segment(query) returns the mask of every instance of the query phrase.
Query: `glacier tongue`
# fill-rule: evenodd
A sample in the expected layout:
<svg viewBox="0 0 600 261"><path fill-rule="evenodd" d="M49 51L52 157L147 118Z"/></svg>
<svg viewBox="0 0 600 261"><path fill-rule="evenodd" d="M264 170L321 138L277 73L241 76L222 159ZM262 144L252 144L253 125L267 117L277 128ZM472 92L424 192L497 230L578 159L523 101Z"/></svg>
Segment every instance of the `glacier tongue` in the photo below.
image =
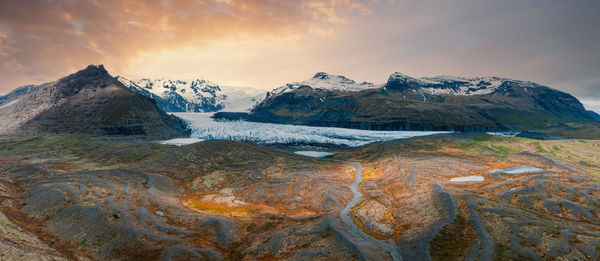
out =
<svg viewBox="0 0 600 261"><path fill-rule="evenodd" d="M328 127L314 127L308 126L236 121L215 121L211 119L212 113L172 113L188 122L192 131L192 138L203 140L223 139L227 140L246 141L265 144L280 143L291 144L325 144L344 145L354 147L363 145L374 142L398 139L403 139L412 137L429 135L448 132L430 131L375 131Z"/></svg>

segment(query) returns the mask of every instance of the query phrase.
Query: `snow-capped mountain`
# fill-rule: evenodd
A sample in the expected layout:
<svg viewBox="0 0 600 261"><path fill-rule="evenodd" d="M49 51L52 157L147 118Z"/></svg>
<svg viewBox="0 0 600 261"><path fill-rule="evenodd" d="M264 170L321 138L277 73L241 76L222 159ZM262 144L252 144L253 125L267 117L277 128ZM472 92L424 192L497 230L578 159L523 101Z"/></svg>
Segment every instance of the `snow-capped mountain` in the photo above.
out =
<svg viewBox="0 0 600 261"><path fill-rule="evenodd" d="M161 109L168 112L213 112L222 110L226 108L228 111L235 110L243 111L248 109L253 105L256 98L262 91L255 89L243 87L238 87L220 86L214 83L200 78L191 80L161 78L153 79L144 78L139 80L132 80L122 76L117 76L116 79L132 90L150 97L156 100Z"/></svg>
<svg viewBox="0 0 600 261"><path fill-rule="evenodd" d="M441 76L414 78L404 74L396 72L396 73L391 74L385 86L387 88L393 88L393 86L404 86L404 89L412 89L416 92L441 95L441 94L450 95L480 95L492 93L502 87L503 84L508 83L515 83L525 87L534 87L540 85L527 81L522 81L490 76L469 78L450 76Z"/></svg>
<svg viewBox="0 0 600 261"><path fill-rule="evenodd" d="M358 83L353 80L349 79L344 76L328 74L324 72L318 72L311 78L307 80L299 82L289 83L283 86L277 88L271 91L269 95L277 95L283 93L289 92L297 89L302 86L309 86L314 89L338 90L339 91L359 91L367 89L378 88L382 85L376 85L372 83L368 82L364 82Z"/></svg>
<svg viewBox="0 0 600 261"><path fill-rule="evenodd" d="M324 72L318 72L311 78L305 81L289 83L283 86L276 88L269 92L270 96L277 95L293 91L303 86L309 86L314 89L320 89L355 92L369 89L386 88L396 86L408 86L415 92L426 94L465 95L478 95L489 94L501 88L503 83L516 83L522 86L527 86L534 87L540 85L527 81L522 81L505 78L491 76L467 78L465 77L445 76L425 77L416 78L400 73L396 72L390 75L386 83L382 84L376 84L368 82L363 82L359 83L344 76L328 74Z"/></svg>
<svg viewBox="0 0 600 261"><path fill-rule="evenodd" d="M543 129L556 124L573 123L589 123L597 121L576 98L569 94L528 81L522 81L496 77L480 77L468 78L445 76L414 78L400 73L393 73L384 85L378 85L367 83L357 83L342 76L335 76L318 72L312 79L278 88L271 92L248 113L218 113L213 116L217 119L241 120L289 124L354 128L377 130L427 130L474 131L514 131Z"/></svg>

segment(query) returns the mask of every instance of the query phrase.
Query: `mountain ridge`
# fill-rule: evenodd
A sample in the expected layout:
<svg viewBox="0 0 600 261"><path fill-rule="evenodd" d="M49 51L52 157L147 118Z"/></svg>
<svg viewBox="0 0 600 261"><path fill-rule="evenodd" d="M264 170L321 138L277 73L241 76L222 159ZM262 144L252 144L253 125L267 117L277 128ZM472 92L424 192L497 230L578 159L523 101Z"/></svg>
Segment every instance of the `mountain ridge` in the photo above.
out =
<svg viewBox="0 0 600 261"><path fill-rule="evenodd" d="M121 76L114 77L128 88L134 91L154 99L162 110L168 112L212 112L239 107L244 110L252 106L252 101L257 98L258 93L255 89L227 86L222 86L202 78L190 79L176 79L164 77L158 78L144 78L137 80ZM235 106L240 103L244 103L247 106Z"/></svg>
<svg viewBox="0 0 600 261"><path fill-rule="evenodd" d="M569 94L532 82L490 76L469 78L444 76L415 78L399 73L392 73L385 84L354 91L316 87L305 84L297 84L297 88L288 88L284 91L272 91L248 113L216 113L213 118L227 120L244 120L277 123L379 130L430 130L453 131L514 131L543 129L554 125L598 123L576 98Z"/></svg>
<svg viewBox="0 0 600 261"><path fill-rule="evenodd" d="M103 135L160 137L161 138L186 136L190 133L183 121L158 109L154 100L129 90L108 73L103 65L90 65L84 69L55 81L37 86L33 91L23 93L19 96L13 95L12 100L0 106L0 133L8 133L21 132L33 134L48 133L76 133L90 135Z"/></svg>

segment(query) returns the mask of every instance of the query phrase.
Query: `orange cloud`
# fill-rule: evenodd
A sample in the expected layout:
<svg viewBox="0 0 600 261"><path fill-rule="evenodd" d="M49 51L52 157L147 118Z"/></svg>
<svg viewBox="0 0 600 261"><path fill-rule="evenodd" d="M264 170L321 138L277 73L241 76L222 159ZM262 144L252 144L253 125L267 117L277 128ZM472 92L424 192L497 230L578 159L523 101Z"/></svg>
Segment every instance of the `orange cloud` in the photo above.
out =
<svg viewBox="0 0 600 261"><path fill-rule="evenodd" d="M135 1L113 0L2 0L0 6L0 77L4 80L0 85L0 94L23 84L47 81L74 71L91 63L102 63L119 72L140 55L193 47L199 50L208 45L219 41L254 40L263 38L292 37L314 33L331 32L332 26L346 23L350 17L369 12L364 5L354 0L318 0L295 1L261 0L157 0Z"/></svg>

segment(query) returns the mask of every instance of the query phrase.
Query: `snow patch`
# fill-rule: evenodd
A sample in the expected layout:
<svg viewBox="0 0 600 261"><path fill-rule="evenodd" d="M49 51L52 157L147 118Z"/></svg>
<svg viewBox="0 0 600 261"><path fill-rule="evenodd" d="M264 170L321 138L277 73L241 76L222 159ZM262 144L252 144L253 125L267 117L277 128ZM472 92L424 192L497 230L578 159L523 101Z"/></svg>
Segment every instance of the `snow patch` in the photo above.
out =
<svg viewBox="0 0 600 261"><path fill-rule="evenodd" d="M410 83L419 86L418 92L436 95L480 95L492 93L502 87L505 82L512 82L517 83L523 86L532 87L540 86L532 82L526 81L521 81L504 78L490 76L469 78L450 76L441 76L416 78L397 72L389 76L388 82L393 81ZM529 94L531 92L525 88L525 89Z"/></svg>
<svg viewBox="0 0 600 261"><path fill-rule="evenodd" d="M521 133L519 132L486 132L486 134L493 135L493 136L506 137L515 137Z"/></svg>
<svg viewBox="0 0 600 261"><path fill-rule="evenodd" d="M368 82L357 83L355 81L339 75L333 75L322 72L320 72L314 75L311 79L299 82L289 83L284 86L275 89L270 92L272 95L276 95L292 91L297 89L303 86L308 86L314 89L336 90L343 91L348 91L355 92L364 90L368 89L379 88L383 85L376 85L372 83Z"/></svg>
<svg viewBox="0 0 600 261"><path fill-rule="evenodd" d="M205 80L201 78L193 79L174 79L162 78L152 79L146 78L134 80L121 76L114 77L128 88L150 97L154 95L166 100L172 99L177 100L183 99L187 104L208 105L215 108L222 107L226 111L247 111L265 96L266 91L249 87L220 86L210 81ZM185 106L187 111L193 111L193 106ZM177 104L181 106L186 104Z"/></svg>

